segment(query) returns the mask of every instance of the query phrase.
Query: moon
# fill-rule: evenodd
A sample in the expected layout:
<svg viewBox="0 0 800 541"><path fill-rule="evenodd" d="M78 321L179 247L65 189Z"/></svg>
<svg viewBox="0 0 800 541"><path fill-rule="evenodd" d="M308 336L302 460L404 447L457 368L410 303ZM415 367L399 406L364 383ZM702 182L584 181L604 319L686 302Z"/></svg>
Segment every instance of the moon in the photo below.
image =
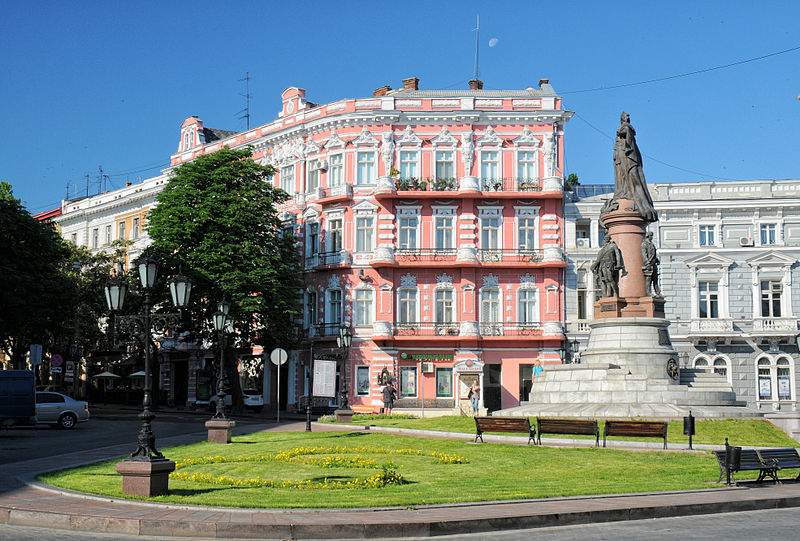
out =
<svg viewBox="0 0 800 541"><path fill-rule="evenodd" d="M489 47L494 47L498 44L499 40L498 38L491 38L488 43Z"/></svg>

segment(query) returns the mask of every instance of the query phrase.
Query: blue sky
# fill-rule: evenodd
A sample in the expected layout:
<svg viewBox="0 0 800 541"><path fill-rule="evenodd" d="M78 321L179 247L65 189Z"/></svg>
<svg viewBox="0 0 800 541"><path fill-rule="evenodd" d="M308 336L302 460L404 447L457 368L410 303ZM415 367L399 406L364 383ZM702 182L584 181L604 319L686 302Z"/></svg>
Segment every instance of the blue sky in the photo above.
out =
<svg viewBox="0 0 800 541"><path fill-rule="evenodd" d="M588 92L584 90L653 80L717 67L800 47L800 3L783 1L561 2L330 2L88 1L5 2L0 20L0 120L5 141L0 146L0 179L8 181L32 213L58 207L69 185L72 193L85 193L87 172L94 181L100 165L109 176L109 189L155 175L177 148L180 124L188 115L198 115L209 128L244 130L238 114L244 107L244 74L250 73L251 127L269 122L278 115L281 91L290 86L306 88L309 101L325 103L348 97L367 96L384 83L396 88L404 77L419 76L421 89L465 88L474 71L476 15L480 16L480 75L487 89L521 89L547 77L575 116L566 126L567 168L585 184L613 182L611 151L620 111L629 111L644 157L644 169L648 182L798 178L798 136L800 125L800 49L755 61L656 82Z"/></svg>

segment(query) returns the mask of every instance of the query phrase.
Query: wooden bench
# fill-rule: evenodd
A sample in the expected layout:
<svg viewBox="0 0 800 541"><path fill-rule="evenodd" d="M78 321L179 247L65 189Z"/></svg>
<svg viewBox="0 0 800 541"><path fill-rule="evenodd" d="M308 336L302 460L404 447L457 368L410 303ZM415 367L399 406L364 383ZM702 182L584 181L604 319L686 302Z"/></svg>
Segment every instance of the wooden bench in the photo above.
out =
<svg viewBox="0 0 800 541"><path fill-rule="evenodd" d="M483 442L482 434L485 432L521 432L529 435L528 444L535 439L535 430L532 429L528 418L524 417L475 417L476 430L476 434L474 442L477 443L478 439Z"/></svg>
<svg viewBox="0 0 800 541"><path fill-rule="evenodd" d="M764 464L777 466L778 470L800 468L800 456L796 448L780 448L776 449L769 449L757 450L759 457ZM800 474L795 478L800 480Z"/></svg>
<svg viewBox="0 0 800 541"><path fill-rule="evenodd" d="M760 482L768 476L778 483L777 472L780 468L777 463L772 461L765 463L759 455L759 452L753 449L741 449L741 456L739 464L733 464L730 471L732 479L735 485L735 480L732 473L742 471L759 471L759 475L756 482ZM718 461L720 469L720 474L717 483L721 482L728 472L727 455L727 450L712 451Z"/></svg>
<svg viewBox="0 0 800 541"><path fill-rule="evenodd" d="M604 438L603 447L606 447L606 436L652 437L663 438L665 450L667 447L667 429L668 423L659 421L627 421L607 420L605 424L603 436Z"/></svg>
<svg viewBox="0 0 800 541"><path fill-rule="evenodd" d="M596 439L596 446L599 446L599 430L597 420L564 419L554 418L537 418L537 425L536 429L538 442L541 446L541 433L554 434L589 435L594 435Z"/></svg>

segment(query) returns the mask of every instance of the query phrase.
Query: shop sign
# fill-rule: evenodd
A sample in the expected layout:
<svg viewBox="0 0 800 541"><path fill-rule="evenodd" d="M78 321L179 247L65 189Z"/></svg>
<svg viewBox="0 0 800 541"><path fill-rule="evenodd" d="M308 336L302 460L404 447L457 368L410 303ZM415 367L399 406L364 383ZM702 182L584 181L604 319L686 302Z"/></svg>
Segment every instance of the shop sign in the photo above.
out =
<svg viewBox="0 0 800 541"><path fill-rule="evenodd" d="M426 353L420 354L403 352L399 355L401 360L424 361L454 361L454 354L451 353L447 354L436 354Z"/></svg>

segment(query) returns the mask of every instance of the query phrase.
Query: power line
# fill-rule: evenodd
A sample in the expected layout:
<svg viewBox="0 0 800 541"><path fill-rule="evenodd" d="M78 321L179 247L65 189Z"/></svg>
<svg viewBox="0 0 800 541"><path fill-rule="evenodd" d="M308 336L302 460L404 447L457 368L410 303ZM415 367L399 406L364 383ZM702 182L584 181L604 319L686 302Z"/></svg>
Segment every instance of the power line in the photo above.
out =
<svg viewBox="0 0 800 541"><path fill-rule="evenodd" d="M608 90L647 84L685 77L709 72L753 62L780 55L800 50L800 46L791 48L752 58L721 65L684 73L661 77L637 82L625 83L613 85L573 91L561 92L561 94L569 94L584 93Z"/></svg>
<svg viewBox="0 0 800 541"><path fill-rule="evenodd" d="M161 169L169 166L169 163L159 162L150 166L141 166L146 168L141 169L137 169L113 174L109 174L106 176L113 177L117 177L124 176L137 173L149 171L155 169Z"/></svg>

